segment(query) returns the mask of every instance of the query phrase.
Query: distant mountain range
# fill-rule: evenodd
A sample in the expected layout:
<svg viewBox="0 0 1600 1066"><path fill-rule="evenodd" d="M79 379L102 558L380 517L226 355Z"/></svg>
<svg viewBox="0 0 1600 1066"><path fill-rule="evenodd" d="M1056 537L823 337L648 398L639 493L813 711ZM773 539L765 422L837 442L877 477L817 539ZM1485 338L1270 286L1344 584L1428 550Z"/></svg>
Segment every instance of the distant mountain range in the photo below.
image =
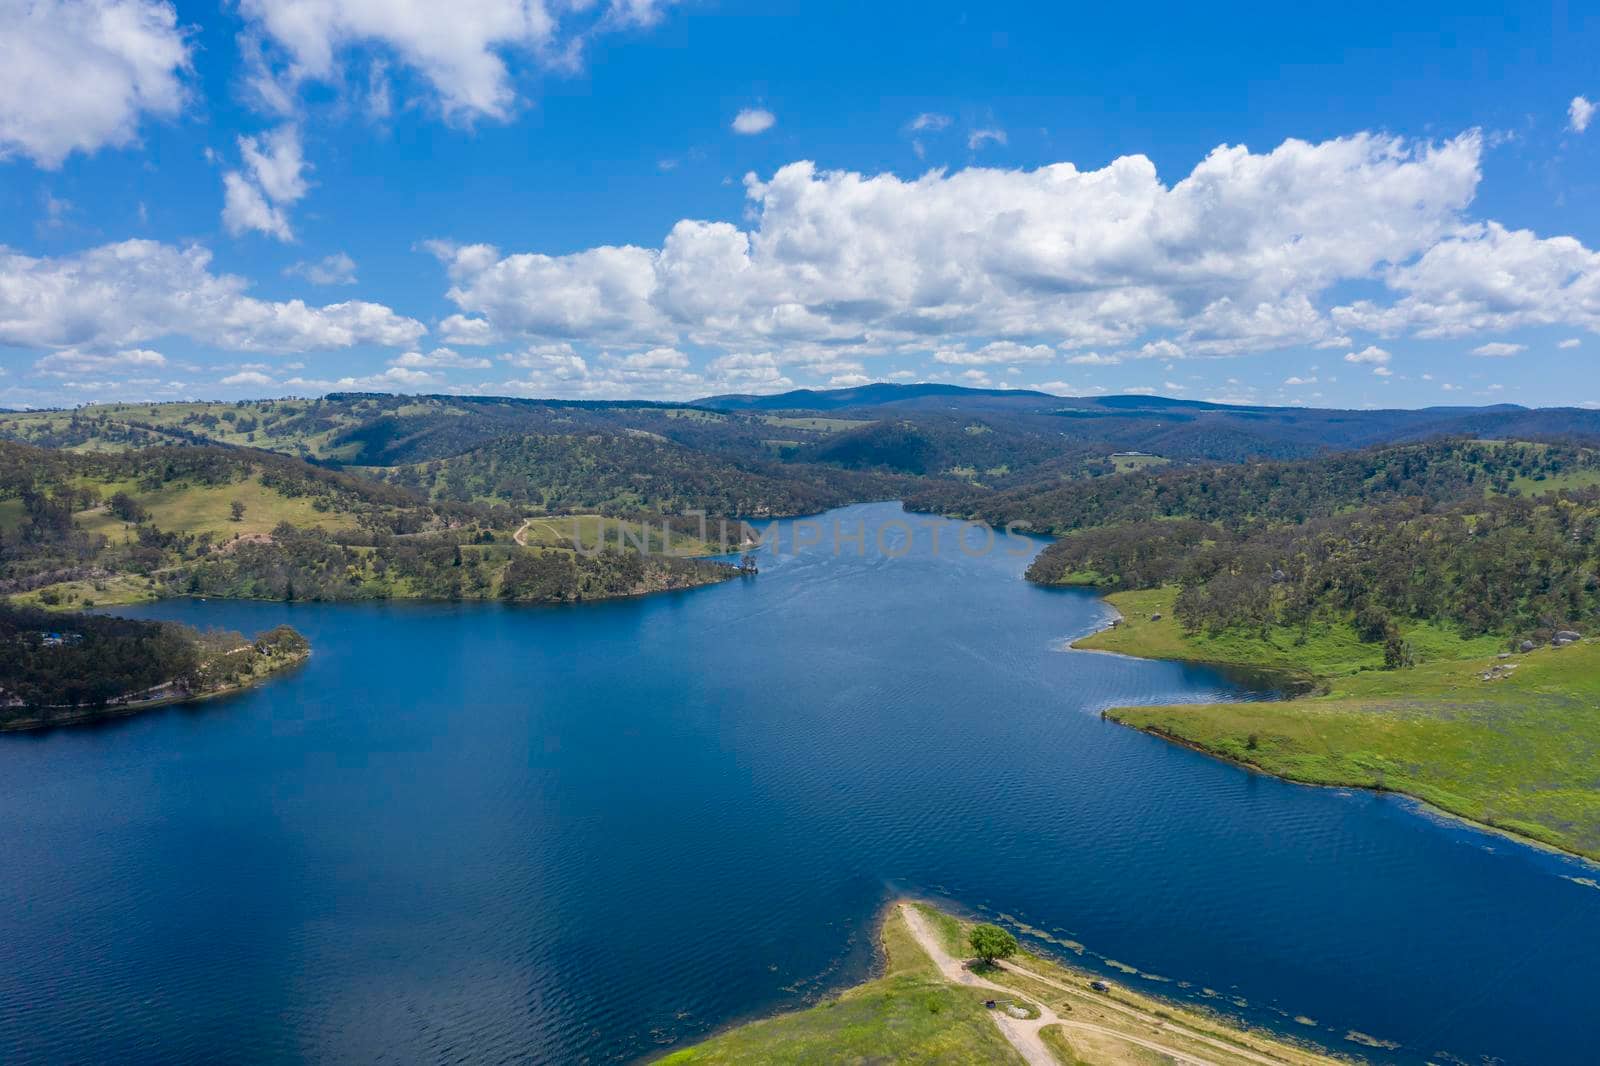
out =
<svg viewBox="0 0 1600 1066"><path fill-rule="evenodd" d="M1438 437L1600 441L1600 411L1571 408L1531 409L1513 405L1366 410L1241 406L1150 396L1060 397L1033 390L978 389L928 383L787 392L774 395L718 395L687 402L587 401L347 393L306 400L96 405L70 411L0 414L0 437L55 449L210 443L269 449L329 466L394 467L448 460L461 483L480 483L490 470L546 469L546 455L598 456L636 454L641 440L699 454L695 461L652 451L651 468L698 471L709 484L744 484L730 471L805 466L953 480L998 489L1036 480L1055 480L1127 466L1116 453L1142 452L1177 464L1302 459L1329 452ZM529 441L529 459L512 461L506 447ZM556 437L571 439L541 451L535 443Z"/></svg>
<svg viewBox="0 0 1600 1066"><path fill-rule="evenodd" d="M832 390L799 390L766 396L722 395L695 400L694 405L726 412L818 412L872 421L893 418L912 421L930 433L941 419L978 417L994 428L1048 437L1058 444L1148 451L1178 460L1304 457L1322 451L1441 436L1553 438L1569 436L1600 437L1600 411L1575 408L1532 409L1510 404L1476 407L1358 410L1232 405L1153 396L1059 397L1032 390L971 389L945 384L878 385ZM836 438L814 456L824 461L840 461L833 455L850 442ZM888 432L881 427L855 431L865 435Z"/></svg>
<svg viewBox="0 0 1600 1066"><path fill-rule="evenodd" d="M1186 399L1130 394L1090 397L1061 396L1030 389L986 389L936 383L901 384L877 383L864 386L823 390L799 389L773 394L720 394L689 401L689 405L727 411L832 411L900 406L924 409L972 409L1006 407L1015 410L1089 409L1153 411L1178 410L1238 412L1266 412L1334 410L1302 407L1277 407L1261 405L1238 405ZM1387 410L1441 416L1534 410L1510 403L1480 407L1458 406ZM1385 412L1365 410L1343 413L1370 416Z"/></svg>
<svg viewBox="0 0 1600 1066"><path fill-rule="evenodd" d="M1076 402L1039 391L1016 389L982 389L935 383L907 384L876 383L864 386L826 390L801 389L775 394L723 394L692 401L693 405L722 410L757 410L764 411L797 410L826 411L895 405L919 405L949 403L963 405L985 402L997 402L1010 406L1052 406Z"/></svg>

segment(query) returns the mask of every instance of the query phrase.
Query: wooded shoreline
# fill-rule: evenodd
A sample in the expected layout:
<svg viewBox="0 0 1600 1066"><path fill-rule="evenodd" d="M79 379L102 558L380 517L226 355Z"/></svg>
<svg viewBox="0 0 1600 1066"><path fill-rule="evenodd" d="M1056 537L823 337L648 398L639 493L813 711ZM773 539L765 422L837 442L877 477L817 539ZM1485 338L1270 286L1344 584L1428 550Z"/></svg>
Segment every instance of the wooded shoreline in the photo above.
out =
<svg viewBox="0 0 1600 1066"><path fill-rule="evenodd" d="M25 713L29 710L49 711L47 718L12 718L0 721L0 732L38 730L66 726L84 725L132 716L164 707L192 704L246 692L309 660L312 650L308 647L303 653L284 660L278 665L246 682L226 685L208 691L169 695L151 699L109 704L97 707L20 708Z"/></svg>

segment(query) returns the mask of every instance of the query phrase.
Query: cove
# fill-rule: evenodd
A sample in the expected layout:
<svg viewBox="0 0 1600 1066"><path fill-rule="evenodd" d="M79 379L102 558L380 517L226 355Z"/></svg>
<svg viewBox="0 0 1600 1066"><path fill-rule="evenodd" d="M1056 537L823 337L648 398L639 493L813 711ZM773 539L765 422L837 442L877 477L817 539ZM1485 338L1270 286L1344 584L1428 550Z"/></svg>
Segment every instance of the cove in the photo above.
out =
<svg viewBox="0 0 1600 1066"><path fill-rule="evenodd" d="M1595 867L1429 816L1408 800L1278 783L1099 719L1110 704L1260 698L1262 691L1211 669L1063 650L1109 614L1092 593L1037 588L1021 580L1028 553L956 551L957 526L879 503L833 511L821 520L868 531L867 544L761 554L761 575L693 591L568 608L167 601L132 613L254 632L287 621L310 637L316 652L304 668L243 695L89 727L0 737L0 1062L439 1059L599 1062L634 1060L861 979L870 968L874 913L893 894L923 895L1027 923L1070 961L1342 1051L1388 1061L1589 1062L1600 1033L1593 1000L1600 919ZM901 555L876 551L876 531L894 521L914 530ZM1399 1047L1351 1043L1352 1031Z"/></svg>

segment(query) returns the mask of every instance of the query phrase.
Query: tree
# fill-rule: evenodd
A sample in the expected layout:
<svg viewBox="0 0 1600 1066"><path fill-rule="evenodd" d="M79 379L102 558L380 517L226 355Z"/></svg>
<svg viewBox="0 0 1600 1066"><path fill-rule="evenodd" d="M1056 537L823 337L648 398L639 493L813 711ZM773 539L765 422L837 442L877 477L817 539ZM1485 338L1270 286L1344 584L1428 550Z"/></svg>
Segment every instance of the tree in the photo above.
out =
<svg viewBox="0 0 1600 1066"><path fill-rule="evenodd" d="M986 922L975 926L969 935L969 941L978 959L985 964L993 964L996 960L1009 957L1017 951L1018 943L1012 934L998 926Z"/></svg>
<svg viewBox="0 0 1600 1066"><path fill-rule="evenodd" d="M1389 637L1385 644L1384 659L1384 669L1391 670L1410 668L1415 664L1414 652L1410 643L1402 639L1396 634Z"/></svg>
<svg viewBox="0 0 1600 1066"><path fill-rule="evenodd" d="M149 512L131 496L122 490L109 497L108 508L113 515L125 522L140 524L149 518Z"/></svg>
<svg viewBox="0 0 1600 1066"><path fill-rule="evenodd" d="M246 511L246 505L241 499L233 499L230 504L231 520L235 522L241 521Z"/></svg>
<svg viewBox="0 0 1600 1066"><path fill-rule="evenodd" d="M1357 612L1354 623L1361 641L1374 644L1391 636L1393 632L1393 625L1387 612L1380 607L1369 604L1364 606Z"/></svg>

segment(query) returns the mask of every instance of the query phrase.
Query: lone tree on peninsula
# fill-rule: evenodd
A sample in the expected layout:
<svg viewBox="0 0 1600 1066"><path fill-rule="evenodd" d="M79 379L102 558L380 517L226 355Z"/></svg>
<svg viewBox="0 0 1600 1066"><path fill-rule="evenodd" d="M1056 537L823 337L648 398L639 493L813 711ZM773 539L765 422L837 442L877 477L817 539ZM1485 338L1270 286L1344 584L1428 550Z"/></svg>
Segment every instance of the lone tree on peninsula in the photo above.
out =
<svg viewBox="0 0 1600 1066"><path fill-rule="evenodd" d="M1018 943L1011 933L993 924L983 923L975 926L969 935L969 941L979 961L983 963L992 965L996 960L1010 957L1018 950Z"/></svg>

